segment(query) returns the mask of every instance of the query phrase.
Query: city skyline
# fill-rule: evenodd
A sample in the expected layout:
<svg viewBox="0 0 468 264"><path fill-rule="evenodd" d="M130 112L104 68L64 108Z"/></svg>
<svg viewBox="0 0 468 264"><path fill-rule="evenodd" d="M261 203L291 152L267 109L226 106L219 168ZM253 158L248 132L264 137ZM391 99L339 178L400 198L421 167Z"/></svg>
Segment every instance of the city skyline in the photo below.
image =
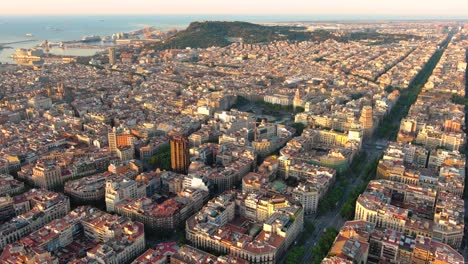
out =
<svg viewBox="0 0 468 264"><path fill-rule="evenodd" d="M93 14L106 15L129 14L135 15L144 14L169 14L192 15L211 15L215 14L238 15L270 15L274 14L297 15L392 15L416 17L420 16L443 17L467 17L468 4L461 0L449 0L444 2L432 0L423 2L411 2L400 0L383 2L368 0L347 1L343 0L332 0L325 3L309 2L301 0L293 0L285 2L277 0L258 0L254 3L244 0L236 1L237 5L224 1L202 0L194 2L183 0L176 0L169 2L163 1L137 0L132 2L103 0L97 2L89 0L64 2L55 0L46 0L38 2L33 0L27 0L19 2L12 2L4 3L0 15L89 15Z"/></svg>
<svg viewBox="0 0 468 264"><path fill-rule="evenodd" d="M364 0L252 0L169 0L20 0L1 4L0 18L0 264L32 263L181 264L308 264L395 263L468 264L468 190L466 186L468 107L468 4L460 0L392 1Z"/></svg>

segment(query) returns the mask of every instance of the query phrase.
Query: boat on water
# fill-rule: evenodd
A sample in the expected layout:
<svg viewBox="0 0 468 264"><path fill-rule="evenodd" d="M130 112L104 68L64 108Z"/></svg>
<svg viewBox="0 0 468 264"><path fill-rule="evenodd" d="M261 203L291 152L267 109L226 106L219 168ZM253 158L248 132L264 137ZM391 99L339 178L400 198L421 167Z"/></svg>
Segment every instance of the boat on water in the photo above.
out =
<svg viewBox="0 0 468 264"><path fill-rule="evenodd" d="M62 29L49 26L48 27L47 25L46 30L51 31L56 31L54 32L63 31L63 29Z"/></svg>
<svg viewBox="0 0 468 264"><path fill-rule="evenodd" d="M101 37L96 35L92 35L88 36L84 36L81 40L83 42L94 42L101 41Z"/></svg>
<svg viewBox="0 0 468 264"><path fill-rule="evenodd" d="M33 37L33 34L29 33L26 33L25 36L28 37Z"/></svg>

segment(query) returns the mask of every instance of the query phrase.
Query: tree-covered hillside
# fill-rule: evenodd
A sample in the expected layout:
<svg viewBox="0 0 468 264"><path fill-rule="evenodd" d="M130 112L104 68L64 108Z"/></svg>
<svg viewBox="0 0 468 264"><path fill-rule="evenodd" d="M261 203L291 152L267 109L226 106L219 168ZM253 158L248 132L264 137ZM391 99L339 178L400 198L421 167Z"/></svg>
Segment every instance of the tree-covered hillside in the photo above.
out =
<svg viewBox="0 0 468 264"><path fill-rule="evenodd" d="M415 36L407 35L398 35L374 33L357 33L336 35L324 30L306 31L304 27L286 26L267 26L245 22L204 21L206 22L192 22L188 28L177 33L172 37L165 41L151 44L147 47L158 50L174 48L181 49L188 47L195 48L205 48L213 46L226 46L233 42L242 39L242 42L250 44L255 43L269 42L277 40L304 41L304 40L321 41L332 39L342 42L352 41L364 39L374 41L380 44L415 38Z"/></svg>

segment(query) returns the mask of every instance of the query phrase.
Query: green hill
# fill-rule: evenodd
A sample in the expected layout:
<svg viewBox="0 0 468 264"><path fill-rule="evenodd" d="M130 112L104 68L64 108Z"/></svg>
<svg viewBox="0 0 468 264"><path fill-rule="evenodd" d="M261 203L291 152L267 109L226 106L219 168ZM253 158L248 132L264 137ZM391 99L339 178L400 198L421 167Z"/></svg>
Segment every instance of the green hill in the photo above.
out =
<svg viewBox="0 0 468 264"><path fill-rule="evenodd" d="M183 48L187 47L198 48L205 48L213 46L225 46L231 44L230 38L242 38L244 43L253 43L268 42L276 40L305 40L310 38L310 33L299 31L291 31L294 30L300 30L304 28L281 26L265 26L244 22L229 22L210 21L206 22L192 22L187 29L179 32L174 36L163 43L152 44L150 47L158 49L177 48Z"/></svg>
<svg viewBox="0 0 468 264"><path fill-rule="evenodd" d="M226 46L238 39L242 38L243 42L247 44L269 42L279 40L302 41L306 40L319 41L324 41L328 39L333 39L342 42L353 41L365 39L370 40L378 44L388 43L417 37L410 35L398 35L374 33L352 33L338 36L324 30L306 31L304 27L284 26L266 26L245 22L205 21L207 22L192 22L187 29L180 31L175 35L166 41L151 44L147 47L159 50L174 48L181 49L188 47L195 48L205 48L213 46Z"/></svg>

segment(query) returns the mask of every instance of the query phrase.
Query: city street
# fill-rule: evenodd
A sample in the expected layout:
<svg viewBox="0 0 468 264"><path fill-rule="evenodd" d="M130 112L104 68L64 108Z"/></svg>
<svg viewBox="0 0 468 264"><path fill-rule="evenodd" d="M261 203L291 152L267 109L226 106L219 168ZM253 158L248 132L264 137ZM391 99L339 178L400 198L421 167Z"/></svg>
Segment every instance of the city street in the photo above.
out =
<svg viewBox="0 0 468 264"><path fill-rule="evenodd" d="M309 238L304 245L306 249L304 257L301 263L308 264L312 261L312 249L316 244L320 237L323 233L325 228L331 227L339 230L345 221L340 215L340 211L343 205L346 201L350 191L362 184L363 171L353 171L347 178L350 182L350 183L338 204L333 211L328 212L326 215L311 218L315 226L315 231ZM385 147L381 148L382 144L388 144L388 142L383 142L375 137L374 137L361 149L367 154L365 163L360 168L364 168L371 163L377 158L381 156ZM336 184L340 184L338 181Z"/></svg>

